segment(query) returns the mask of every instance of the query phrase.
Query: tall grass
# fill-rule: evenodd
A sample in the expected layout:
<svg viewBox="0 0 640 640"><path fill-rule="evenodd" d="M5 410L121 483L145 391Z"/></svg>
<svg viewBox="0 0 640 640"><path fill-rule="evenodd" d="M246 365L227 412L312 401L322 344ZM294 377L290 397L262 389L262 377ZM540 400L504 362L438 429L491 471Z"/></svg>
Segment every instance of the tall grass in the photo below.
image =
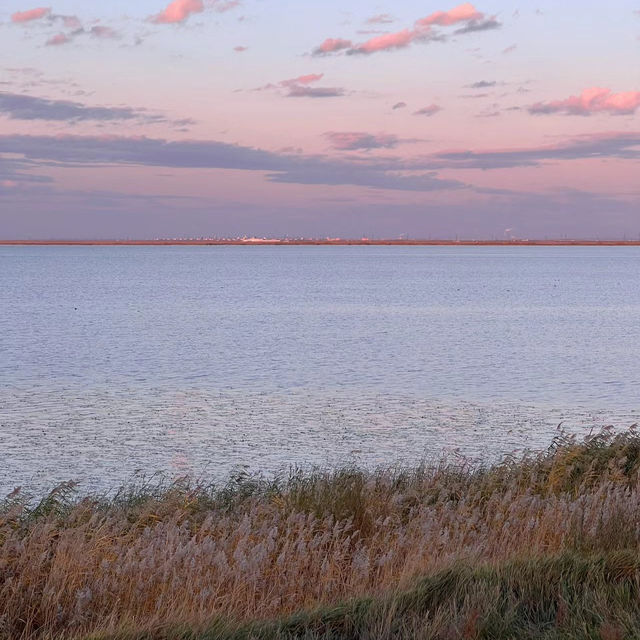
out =
<svg viewBox="0 0 640 640"><path fill-rule="evenodd" d="M314 471L271 480L238 475L223 487L196 485L184 480L169 484L153 482L123 490L113 497L78 497L72 484L63 485L37 503L14 491L0 506L0 638L172 637L247 638L403 638L506 637L539 637L538 632L557 638L563 625L582 630L576 637L622 638L640 619L640 437L633 428L619 435L608 429L581 442L560 434L547 452L509 459L490 467L473 466L462 460L408 469Z"/></svg>

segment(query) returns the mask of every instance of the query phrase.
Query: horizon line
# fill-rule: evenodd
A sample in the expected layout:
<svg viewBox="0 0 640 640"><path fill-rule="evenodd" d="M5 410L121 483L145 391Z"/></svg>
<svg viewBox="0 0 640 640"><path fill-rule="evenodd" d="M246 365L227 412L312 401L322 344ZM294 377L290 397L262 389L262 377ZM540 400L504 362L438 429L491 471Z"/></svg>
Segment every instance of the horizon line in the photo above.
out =
<svg viewBox="0 0 640 640"><path fill-rule="evenodd" d="M614 239L610 240L574 239L511 239L505 240L489 239L379 239L361 238L357 239L341 238L327 238L323 239L305 238L296 239L280 238L243 238L223 239L213 238L175 239L50 239L34 240L30 239L4 240L0 239L0 246L228 246L378 246L640 246L640 240Z"/></svg>

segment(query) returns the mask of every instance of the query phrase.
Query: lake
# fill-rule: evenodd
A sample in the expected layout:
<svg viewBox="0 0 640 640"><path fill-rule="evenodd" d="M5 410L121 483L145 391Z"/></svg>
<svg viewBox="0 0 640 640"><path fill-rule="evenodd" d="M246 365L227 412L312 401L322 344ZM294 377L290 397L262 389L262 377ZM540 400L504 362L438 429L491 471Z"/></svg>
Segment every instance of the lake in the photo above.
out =
<svg viewBox="0 0 640 640"><path fill-rule="evenodd" d="M292 465L343 464L381 465L455 454L492 459L512 451L547 446L561 421L568 430L582 434L610 423L626 428L640 415L640 247L400 247L386 246L0 247L0 438L3 454L0 489L5 492L20 484L37 492L72 478L92 489L111 489L139 474L202 475L221 480L238 470L280 472Z"/></svg>

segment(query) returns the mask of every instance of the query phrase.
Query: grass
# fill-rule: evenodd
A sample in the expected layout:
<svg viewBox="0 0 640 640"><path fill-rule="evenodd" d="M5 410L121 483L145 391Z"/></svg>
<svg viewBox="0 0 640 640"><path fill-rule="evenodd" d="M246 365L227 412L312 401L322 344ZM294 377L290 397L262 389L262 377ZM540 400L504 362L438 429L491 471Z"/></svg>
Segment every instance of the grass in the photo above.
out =
<svg viewBox="0 0 640 640"><path fill-rule="evenodd" d="M240 475L221 487L152 480L111 496L79 497L73 484L62 485L38 503L16 491L0 505L0 639L223 640L467 638L640 638L640 437L633 428L619 435L608 429L581 442L560 433L547 451L480 468L462 460L406 469L314 471L271 480Z"/></svg>

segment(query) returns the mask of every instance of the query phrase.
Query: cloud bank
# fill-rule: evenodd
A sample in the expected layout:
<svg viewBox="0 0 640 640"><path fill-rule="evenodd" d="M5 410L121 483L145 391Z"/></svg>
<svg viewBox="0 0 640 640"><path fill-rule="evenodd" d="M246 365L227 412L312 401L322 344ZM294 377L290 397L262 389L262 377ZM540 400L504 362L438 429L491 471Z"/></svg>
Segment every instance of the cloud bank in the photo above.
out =
<svg viewBox="0 0 640 640"><path fill-rule="evenodd" d="M15 179L15 163L36 168L41 165L100 167L105 166L147 166L183 169L191 168L226 169L263 172L268 181L280 183L339 185L350 185L402 191L433 191L461 189L469 186L457 180L439 178L435 172L446 169L485 170L538 166L548 162L607 158L636 161L640 159L640 133L613 132L605 134L579 136L551 146L516 149L468 151L445 151L409 160L390 157L335 158L269 151L238 145L206 140L170 141L156 138L111 136L46 136L8 135L0 136L0 148L4 154L11 154L10 158L0 156L0 160L14 170L11 177L5 172L6 179ZM346 150L390 148L399 143L412 140L401 140L390 134L370 134L362 132L327 132L328 140Z"/></svg>
<svg viewBox="0 0 640 640"><path fill-rule="evenodd" d="M411 169L411 175L403 174L404 167L393 159L377 159L353 161L295 154L279 153L215 141L171 141L146 137L51 136L7 135L0 137L2 153L19 155L36 166L40 163L45 165L72 166L80 164L88 167L109 166L148 166L174 168L190 168L229 169L264 172L270 182L325 185L351 185L382 189L409 191L429 191L459 189L466 185L456 180L439 178L430 170Z"/></svg>

